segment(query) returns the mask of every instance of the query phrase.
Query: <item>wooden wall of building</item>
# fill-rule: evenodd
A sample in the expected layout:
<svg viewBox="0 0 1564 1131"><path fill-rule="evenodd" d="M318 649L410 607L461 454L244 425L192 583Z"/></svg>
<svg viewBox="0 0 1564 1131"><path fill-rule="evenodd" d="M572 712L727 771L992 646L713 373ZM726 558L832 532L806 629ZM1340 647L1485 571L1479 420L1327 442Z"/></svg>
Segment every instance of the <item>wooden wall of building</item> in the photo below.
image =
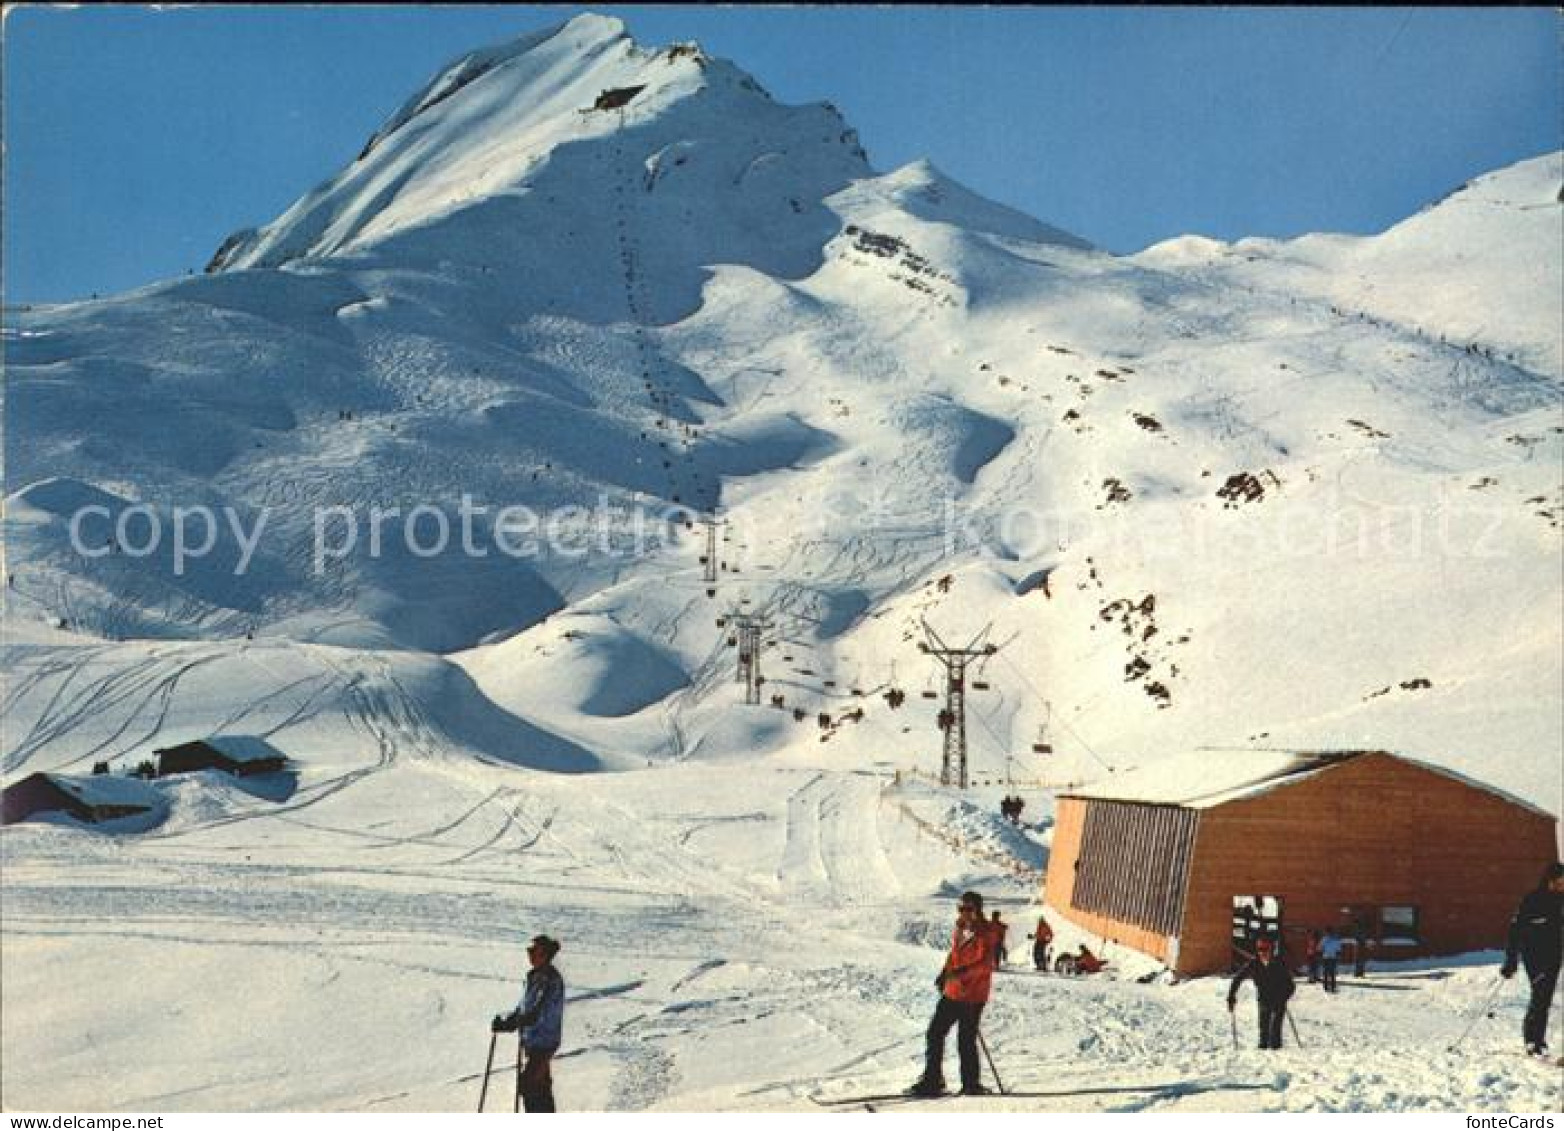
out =
<svg viewBox="0 0 1564 1131"><path fill-rule="evenodd" d="M1180 942L1178 970L1201 974L1227 968L1234 894L1280 895L1289 947L1299 948L1304 928L1345 925L1344 906L1417 906L1422 946L1378 949L1376 956L1387 959L1427 954L1450 954L1503 945L1510 916L1523 893L1533 887L1544 864L1558 857L1556 822L1481 789L1384 754L1367 754L1264 794L1212 808L1202 813Z"/></svg>
<svg viewBox="0 0 1564 1131"><path fill-rule="evenodd" d="M1170 958L1169 937L1147 929L1079 909L1074 906L1074 884L1084 833L1088 801L1076 798L1060 798L1056 807L1054 833L1044 885L1045 903L1055 912L1080 927L1110 941L1131 947L1165 961Z"/></svg>

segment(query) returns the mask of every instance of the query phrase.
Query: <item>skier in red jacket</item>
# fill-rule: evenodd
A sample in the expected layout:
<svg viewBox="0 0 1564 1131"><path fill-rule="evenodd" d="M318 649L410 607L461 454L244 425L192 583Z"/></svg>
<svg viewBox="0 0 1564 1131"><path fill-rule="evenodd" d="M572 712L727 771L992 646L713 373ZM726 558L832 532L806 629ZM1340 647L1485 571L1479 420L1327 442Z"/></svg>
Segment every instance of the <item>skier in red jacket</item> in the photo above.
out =
<svg viewBox="0 0 1564 1131"><path fill-rule="evenodd" d="M987 1094L988 1089L982 1085L977 1043L980 1017L989 997L999 933L982 915L983 899L977 892L962 894L949 955L935 983L942 993L926 1034L926 1066L922 1077L908 1090L911 1095L936 1096L944 1093L943 1061L944 1043L951 1027L956 1026L963 1096Z"/></svg>

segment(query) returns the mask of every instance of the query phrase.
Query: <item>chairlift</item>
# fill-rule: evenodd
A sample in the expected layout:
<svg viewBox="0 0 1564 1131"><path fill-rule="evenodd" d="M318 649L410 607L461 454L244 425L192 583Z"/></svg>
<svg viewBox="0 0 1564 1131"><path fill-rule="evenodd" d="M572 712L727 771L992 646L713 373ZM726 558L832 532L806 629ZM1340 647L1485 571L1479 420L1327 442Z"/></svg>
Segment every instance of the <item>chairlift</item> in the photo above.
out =
<svg viewBox="0 0 1564 1131"><path fill-rule="evenodd" d="M973 690L985 691L990 689L990 684L985 681L980 681L974 680L971 686Z"/></svg>
<svg viewBox="0 0 1564 1131"><path fill-rule="evenodd" d="M926 689L920 693L923 698L932 700L938 698L938 692L932 689Z"/></svg>
<svg viewBox="0 0 1564 1131"><path fill-rule="evenodd" d="M1048 736L1048 726L1051 719L1051 702L1045 702L1045 722L1039 726L1037 741L1032 744L1032 751L1037 754L1048 755L1053 753L1053 747Z"/></svg>

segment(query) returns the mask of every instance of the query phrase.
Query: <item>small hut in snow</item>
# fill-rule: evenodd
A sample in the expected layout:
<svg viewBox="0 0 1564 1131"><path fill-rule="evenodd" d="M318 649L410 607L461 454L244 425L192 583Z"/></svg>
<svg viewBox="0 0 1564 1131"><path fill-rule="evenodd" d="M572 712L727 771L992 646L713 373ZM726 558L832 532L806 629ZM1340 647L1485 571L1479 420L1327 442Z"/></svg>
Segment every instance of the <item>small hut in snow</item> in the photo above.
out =
<svg viewBox="0 0 1564 1131"><path fill-rule="evenodd" d="M156 750L159 776L210 769L220 770L242 777L281 771L287 766L287 756L260 737L223 735L210 737Z"/></svg>
<svg viewBox="0 0 1564 1131"><path fill-rule="evenodd" d="M1045 888L1046 904L1090 932L1156 957L1181 974L1221 972L1257 931L1279 936L1296 961L1307 929L1359 925L1380 959L1449 954L1502 945L1515 903L1558 852L1556 817L1530 804L1447 770L1383 752L1199 751L1060 795Z"/></svg>
<svg viewBox="0 0 1564 1131"><path fill-rule="evenodd" d="M0 822L12 824L42 813L61 812L82 821L92 823L148 813L162 807L164 803L161 793L143 780L104 774L80 776L41 772L29 775L5 788L0 806Z"/></svg>
<svg viewBox="0 0 1564 1131"><path fill-rule="evenodd" d="M595 101L592 109L599 111L619 109L625 106L645 89L644 85L630 87L607 89L601 92Z"/></svg>

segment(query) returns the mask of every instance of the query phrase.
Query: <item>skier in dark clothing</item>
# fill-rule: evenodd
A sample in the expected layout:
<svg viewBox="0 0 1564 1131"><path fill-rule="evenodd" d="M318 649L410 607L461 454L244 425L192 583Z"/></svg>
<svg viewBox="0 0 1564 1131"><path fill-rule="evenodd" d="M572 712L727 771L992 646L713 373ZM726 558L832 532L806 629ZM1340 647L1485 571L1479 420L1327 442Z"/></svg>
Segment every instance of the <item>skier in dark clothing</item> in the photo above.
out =
<svg viewBox="0 0 1564 1131"><path fill-rule="evenodd" d="M1322 970L1321 931L1312 928L1308 933L1305 949L1305 958L1309 984L1317 984L1321 979Z"/></svg>
<svg viewBox="0 0 1564 1131"><path fill-rule="evenodd" d="M561 1043L565 990L564 979L551 962L561 947L558 942L546 935L538 935L526 947L530 967L522 998L511 1014L495 1017L491 1026L494 1032L509 1032L519 1029L525 1060L518 1084L526 1112L555 1113L550 1063Z"/></svg>
<svg viewBox="0 0 1564 1131"><path fill-rule="evenodd" d="M1051 926L1047 922L1045 917L1040 916L1037 928L1032 936L1033 942L1033 955L1035 968L1039 971L1046 971L1048 967L1048 951L1054 936Z"/></svg>
<svg viewBox="0 0 1564 1131"><path fill-rule="evenodd" d="M1564 956L1564 863L1554 862L1545 869L1537 887L1522 899L1510 926L1505 960L1500 972L1506 979L1514 976L1519 962L1523 961L1530 984L1530 1000L1523 1024L1523 1037L1527 1054L1542 1056L1547 1054L1546 1034L1548 1015Z"/></svg>
<svg viewBox="0 0 1564 1131"><path fill-rule="evenodd" d="M1256 944L1256 955L1240 969L1231 982L1228 998L1229 1011L1235 1010L1239 989L1244 980L1252 979L1256 985L1259 1014L1259 1049L1282 1049L1282 1031L1287 1004L1295 989L1293 977L1285 962L1276 956L1274 940L1262 937Z"/></svg>
<svg viewBox="0 0 1564 1131"><path fill-rule="evenodd" d="M991 914L990 923L991 929L995 934L994 965L996 969L1001 969L1007 960L1008 952L1006 941L1008 930L1008 924L1003 923L1000 910L994 910Z"/></svg>
<svg viewBox="0 0 1564 1131"><path fill-rule="evenodd" d="M1369 925L1366 919L1360 916L1354 920L1352 936L1354 947L1354 976L1361 979L1366 977L1369 945Z"/></svg>

